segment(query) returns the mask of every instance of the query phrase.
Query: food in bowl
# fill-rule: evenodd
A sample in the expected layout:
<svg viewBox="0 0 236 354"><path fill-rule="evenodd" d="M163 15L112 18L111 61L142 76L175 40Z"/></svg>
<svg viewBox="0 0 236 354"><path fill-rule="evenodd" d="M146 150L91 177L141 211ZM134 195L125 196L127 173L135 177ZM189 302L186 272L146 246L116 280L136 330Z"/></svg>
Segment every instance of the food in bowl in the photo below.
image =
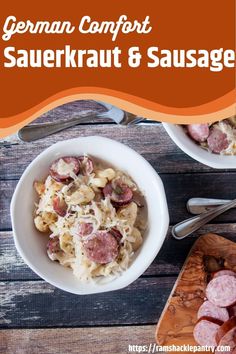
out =
<svg viewBox="0 0 236 354"><path fill-rule="evenodd" d="M197 143L203 148L211 152L216 154L227 155L236 155L236 116L229 118L222 121L216 122L212 124L191 124L184 126L186 133Z"/></svg>
<svg viewBox="0 0 236 354"><path fill-rule="evenodd" d="M44 181L34 181L34 187L39 196L34 215L34 222L37 229L48 236L47 253L51 261L57 261L63 266L72 268L75 275L82 281L98 280L102 277L115 277L128 268L136 251L140 248L142 243L147 221L147 212L143 195L131 177L120 171L88 156L67 156L61 157L52 162L48 175Z"/></svg>
<svg viewBox="0 0 236 354"><path fill-rule="evenodd" d="M169 223L169 216L164 187L160 177L150 164L141 156L131 148L114 140L98 136L80 137L58 142L49 147L39 154L28 166L21 177L16 187L11 203L11 218L15 245L19 253L28 266L40 277L57 288L79 295L85 295L117 290L126 287L144 273L158 254L167 234ZM74 156L83 155L84 151L96 161L105 161L106 167L115 166L116 170L123 171L133 179L144 196L146 206L141 210L147 210L147 227L145 231L142 245L134 254L128 269L122 272L117 277L95 277L96 281L78 281L70 268L61 266L59 262L51 261L47 255L46 249L49 233L41 234L34 225L32 213L35 208L35 203L39 203L39 198L33 188L34 180L44 181L49 172L50 164L59 156ZM24 200L24 208L22 208L22 200Z"/></svg>

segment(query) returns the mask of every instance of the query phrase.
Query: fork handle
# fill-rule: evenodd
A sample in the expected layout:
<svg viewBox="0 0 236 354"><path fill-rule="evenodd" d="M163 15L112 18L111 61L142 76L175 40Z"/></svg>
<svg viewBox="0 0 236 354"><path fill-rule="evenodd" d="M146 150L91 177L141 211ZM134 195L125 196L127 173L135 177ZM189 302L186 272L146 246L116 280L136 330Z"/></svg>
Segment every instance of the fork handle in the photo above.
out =
<svg viewBox="0 0 236 354"><path fill-rule="evenodd" d="M90 110L80 114L80 115L67 121L58 122L52 123L46 123L40 124L28 125L20 129L18 133L18 136L22 141L27 142L34 141L48 136L54 133L56 133L67 128L69 128L81 123L87 122L88 118L95 118L98 114L93 111Z"/></svg>

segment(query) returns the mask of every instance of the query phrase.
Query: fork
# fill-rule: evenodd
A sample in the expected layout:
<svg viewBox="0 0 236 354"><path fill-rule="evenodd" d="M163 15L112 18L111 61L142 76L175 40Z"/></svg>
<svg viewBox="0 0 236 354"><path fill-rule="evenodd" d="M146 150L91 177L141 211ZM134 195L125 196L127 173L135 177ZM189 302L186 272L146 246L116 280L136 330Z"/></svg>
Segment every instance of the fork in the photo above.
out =
<svg viewBox="0 0 236 354"><path fill-rule="evenodd" d="M79 124L87 122L88 118L110 118L118 124L127 126L136 124L144 120L144 118L135 115L131 113L126 112L118 108L100 101L95 101L105 107L108 111L101 113L97 113L91 110L81 112L78 116L66 121L29 125L27 125L18 131L18 136L22 141L27 142L34 141L46 137L50 135L71 127L75 126Z"/></svg>

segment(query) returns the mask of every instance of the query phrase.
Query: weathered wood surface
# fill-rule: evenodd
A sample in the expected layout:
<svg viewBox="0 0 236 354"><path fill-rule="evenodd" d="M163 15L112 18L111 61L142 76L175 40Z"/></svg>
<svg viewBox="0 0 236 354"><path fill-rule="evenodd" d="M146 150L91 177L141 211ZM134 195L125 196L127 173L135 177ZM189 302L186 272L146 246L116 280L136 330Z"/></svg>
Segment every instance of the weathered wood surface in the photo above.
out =
<svg viewBox="0 0 236 354"><path fill-rule="evenodd" d="M57 122L63 120L67 120L71 118L77 117L79 113L90 110L95 111L98 113L101 113L106 112L106 108L95 101L91 100L78 100L60 106L53 109L47 112L41 116L37 119L30 123L31 125L49 122ZM91 118L93 119L88 119L88 123L97 123L97 119ZM109 119L104 119L104 118L98 121L103 122L111 122L111 120Z"/></svg>
<svg viewBox="0 0 236 354"><path fill-rule="evenodd" d="M232 199L235 198L234 186L236 179L236 172L224 173L224 178L222 178L222 174L215 172L214 173L176 174L162 174L160 175L164 183L169 209L171 225L191 216L187 211L186 206L187 200L192 197L226 198ZM15 187L18 182L13 180L1 181L0 179L0 189L1 193L0 198L0 208L1 212L0 225L0 230L9 230L11 227L10 215L9 211L11 198ZM214 222L226 222L228 223L236 221L236 209L232 209L218 217Z"/></svg>
<svg viewBox="0 0 236 354"><path fill-rule="evenodd" d="M189 250L199 235L209 232L216 232L225 237L236 242L236 224L209 224L202 228L191 236L181 241L175 240L171 235L171 227L165 241L158 255L151 265L144 274L144 276L162 276L166 275L171 276L175 276L179 273L189 251ZM15 249L12 232L8 232L0 232L0 280L35 280L40 279L24 262Z"/></svg>
<svg viewBox="0 0 236 354"><path fill-rule="evenodd" d="M98 135L112 138L126 144L144 156L160 174L165 186L170 212L171 225L190 216L186 211L185 204L188 198L196 196L227 198L235 198L234 190L236 171L220 171L214 170L195 161L182 152L171 140L161 124L148 121L139 126L126 127L117 125L108 119L91 119L86 123L32 143L23 143L15 136L0 141L0 211L0 301L0 327L9 329L0 331L0 353L8 354L55 353L83 353L77 348L86 348L84 353L126 353L128 344L144 344L154 342L155 326L177 276L193 243L199 235L208 232L218 233L236 242L236 208L214 220L214 224L207 225L192 236L182 241L175 241L169 233L158 256L142 277L126 288L115 292L88 296L77 296L63 292L44 282L27 267L15 250L11 229L9 206L12 195L17 182L27 165L45 148L58 141L81 136ZM105 109L92 101L78 101L55 108L32 123L50 122L72 118L81 112L90 109L100 112ZM108 326L102 328L92 326ZM25 327L28 330L18 330ZM33 330L29 328L42 328Z"/></svg>
<svg viewBox="0 0 236 354"><path fill-rule="evenodd" d="M137 126L120 126L113 124L109 125L100 124L96 125L89 125L77 126L58 133L43 139L30 143L23 143L16 138L8 142L4 141L0 141L0 161L4 163L0 163L0 178L6 180L19 178L26 167L38 154L51 145L56 142L72 138L95 135L111 138L126 144L135 150L147 159L156 170L161 173L172 173L176 174L185 173L214 172L221 173L221 176L224 171L218 171L197 162L184 153L173 143L161 124L144 124ZM143 137L138 140L138 136Z"/></svg>
<svg viewBox="0 0 236 354"><path fill-rule="evenodd" d="M211 274L209 269L207 274L204 263L204 257L209 255L223 259L228 268L236 271L236 243L230 241L213 233L209 233L199 238L194 245L178 278L163 311L157 327L156 336L158 344L163 345L183 345L196 346L197 344L193 336L194 327L197 321L197 311L204 301L208 275ZM171 351L173 354L175 351Z"/></svg>
<svg viewBox="0 0 236 354"><path fill-rule="evenodd" d="M117 291L83 296L74 295L60 290L43 281L30 281L0 282L0 295L1 299L0 318L0 328L19 328L62 327L74 327L111 325L152 324L156 323L172 288L175 281L175 277L152 277L150 278L140 278L126 288Z"/></svg>
<svg viewBox="0 0 236 354"><path fill-rule="evenodd" d="M98 353L108 354L129 353L129 345L145 345L149 346L154 343L154 339L155 325L149 325L145 326L113 327L85 328L51 329L5 330L0 331L0 352L6 354L79 354L100 354Z"/></svg>
<svg viewBox="0 0 236 354"><path fill-rule="evenodd" d="M82 112L90 111L101 113L107 112L107 110L102 104L92 100L77 100L57 107L45 113L34 121L30 123L31 125L49 122L56 122L73 118L78 116ZM109 124L115 122L110 118L101 118L103 117L89 118L88 116L87 122L81 124L86 124L90 123L94 124L109 123ZM152 122L148 119L144 121Z"/></svg>

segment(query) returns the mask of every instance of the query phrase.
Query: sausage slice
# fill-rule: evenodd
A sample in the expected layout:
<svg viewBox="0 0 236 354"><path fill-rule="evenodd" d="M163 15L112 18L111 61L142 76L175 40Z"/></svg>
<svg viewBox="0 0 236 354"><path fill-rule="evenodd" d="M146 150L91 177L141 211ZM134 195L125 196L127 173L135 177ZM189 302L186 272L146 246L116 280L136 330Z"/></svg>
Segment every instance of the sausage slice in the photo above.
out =
<svg viewBox="0 0 236 354"><path fill-rule="evenodd" d="M47 253L49 258L53 261L54 261L58 260L58 256L60 256L64 253L62 249L61 251L60 245L59 238L58 236L54 236L54 237L50 239L47 245Z"/></svg>
<svg viewBox="0 0 236 354"><path fill-rule="evenodd" d="M87 256L91 261L101 264L105 264L109 263L113 261L117 258L118 254L118 245L119 247L117 240L110 232L104 231L99 231L94 234L88 240L84 242L84 249Z"/></svg>
<svg viewBox="0 0 236 354"><path fill-rule="evenodd" d="M232 317L236 316L236 305L233 306L228 308L229 317L231 318Z"/></svg>
<svg viewBox="0 0 236 354"><path fill-rule="evenodd" d="M71 179L71 173L73 173L76 175L79 173L80 165L78 158L66 156L67 157L63 157L59 158L52 163L50 167L50 174L52 178L58 182L66 182Z"/></svg>
<svg viewBox="0 0 236 354"><path fill-rule="evenodd" d="M120 242L123 236L122 235L119 230L115 229L117 228L112 228L109 232L115 237L118 242Z"/></svg>
<svg viewBox="0 0 236 354"><path fill-rule="evenodd" d="M92 234L93 230L93 224L91 223L80 223L79 226L78 230L79 236L83 237Z"/></svg>
<svg viewBox="0 0 236 354"><path fill-rule="evenodd" d="M216 340L218 345L221 346L228 346L230 347L230 351L224 351L226 352L220 351L216 351L215 353L219 354L222 353L226 353L230 354L234 352L236 349L236 316L234 316L224 323L218 330L216 334Z"/></svg>
<svg viewBox="0 0 236 354"><path fill-rule="evenodd" d="M119 179L118 179L107 184L103 189L103 193L106 198L108 195L115 206L122 206L127 204L131 202L133 197L133 193L131 189L124 183Z"/></svg>
<svg viewBox="0 0 236 354"><path fill-rule="evenodd" d="M222 321L223 322L227 321L229 318L229 314L227 310L228 309L218 307L209 301L205 301L200 307L197 315L198 319L205 316L214 318Z"/></svg>
<svg viewBox="0 0 236 354"><path fill-rule="evenodd" d="M216 338L216 334L221 325L222 325L222 321L217 320L213 318L205 316L205 317L200 318L194 328L193 335L195 340L199 345L204 346L211 346L216 347L217 345Z"/></svg>
<svg viewBox="0 0 236 354"><path fill-rule="evenodd" d="M215 305L221 307L228 307L234 305L236 302L236 278L230 275L223 275L219 277L217 277L212 279L207 286L206 291L206 295L209 301L213 303Z"/></svg>
<svg viewBox="0 0 236 354"><path fill-rule="evenodd" d="M58 196L57 196L53 198L53 208L56 213L60 216L63 217L66 215L68 206L67 205L65 201Z"/></svg>
<svg viewBox="0 0 236 354"><path fill-rule="evenodd" d="M213 127L210 132L210 134L207 140L208 146L211 151L218 154L222 152L221 151L225 150L229 146L229 142L227 138L227 135L220 130L221 129L215 128Z"/></svg>
<svg viewBox="0 0 236 354"><path fill-rule="evenodd" d="M202 142L206 141L209 135L209 128L208 124L189 124L191 125L187 125L187 131L191 138L195 140L197 142Z"/></svg>
<svg viewBox="0 0 236 354"><path fill-rule="evenodd" d="M216 272L213 274L213 278L219 277L223 275L230 275L236 277L236 273L234 271L227 269L223 269L225 270L220 270Z"/></svg>

